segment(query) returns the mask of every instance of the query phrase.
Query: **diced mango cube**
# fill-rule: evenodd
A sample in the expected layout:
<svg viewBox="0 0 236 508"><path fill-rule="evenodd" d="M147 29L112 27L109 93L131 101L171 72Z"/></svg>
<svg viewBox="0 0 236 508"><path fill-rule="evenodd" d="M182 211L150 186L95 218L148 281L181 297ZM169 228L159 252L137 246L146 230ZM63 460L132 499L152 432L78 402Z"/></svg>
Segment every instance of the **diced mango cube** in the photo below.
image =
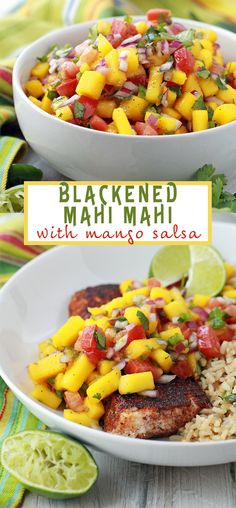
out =
<svg viewBox="0 0 236 508"><path fill-rule="evenodd" d="M179 300L185 304L185 301L181 293L181 291L176 287L174 287L169 290L171 298L171 299L175 300Z"/></svg>
<svg viewBox="0 0 236 508"><path fill-rule="evenodd" d="M169 290L165 288L161 287L155 287L151 289L150 295L150 299L152 300L159 299L159 298L162 299L167 303L171 301L171 295Z"/></svg>
<svg viewBox="0 0 236 508"><path fill-rule="evenodd" d="M226 65L227 72L230 74L235 72L233 71L236 71L236 61L231 62L227 63L227 67Z"/></svg>
<svg viewBox="0 0 236 508"><path fill-rule="evenodd" d="M169 303L164 306L164 310L167 316L170 320L174 317L176 317L180 316L188 311L188 307L187 307L186 303L179 300L175 300L175 301Z"/></svg>
<svg viewBox="0 0 236 508"><path fill-rule="evenodd" d="M209 78L206 79L200 78L198 80L204 96L206 97L215 95L218 91L218 87L216 83L213 79L209 77Z"/></svg>
<svg viewBox="0 0 236 508"><path fill-rule="evenodd" d="M48 94L45 94L42 100L42 109L48 113L52 113L52 102L47 95Z"/></svg>
<svg viewBox="0 0 236 508"><path fill-rule="evenodd" d="M37 384L32 392L32 396L37 400L45 404L49 407L53 409L57 409L60 405L62 401L63 400L59 397L45 385L43 384Z"/></svg>
<svg viewBox="0 0 236 508"><path fill-rule="evenodd" d="M208 29L202 28L195 28L197 34L202 34L203 38L206 39L207 39L214 43L217 39L217 34L216 32L212 30L207 28ZM200 41L201 43L201 38Z"/></svg>
<svg viewBox="0 0 236 508"><path fill-rule="evenodd" d="M85 71L89 71L90 69L90 67L88 63L83 63L80 68L80 72L82 75Z"/></svg>
<svg viewBox="0 0 236 508"><path fill-rule="evenodd" d="M115 362L111 360L101 360L98 365L98 369L99 373L101 376L105 375L111 371L115 364Z"/></svg>
<svg viewBox="0 0 236 508"><path fill-rule="evenodd" d="M46 62L41 62L32 68L31 74L36 77L42 80L43 79L45 78L48 73L49 69L49 64Z"/></svg>
<svg viewBox="0 0 236 508"><path fill-rule="evenodd" d="M144 99L140 97L134 95L129 99L125 101L121 104L121 107L125 112L129 120L131 120L135 122L138 121L143 121L145 113L145 111L148 105L148 102Z"/></svg>
<svg viewBox="0 0 236 508"><path fill-rule="evenodd" d="M112 118L112 116L113 112L116 107L116 103L115 100L109 99L100 99L100 100L97 106L96 111L99 116L103 118Z"/></svg>
<svg viewBox="0 0 236 508"><path fill-rule="evenodd" d="M52 343L52 339L47 339L39 344L38 349L39 347L39 354L40 352L43 356L47 356L55 352L56 352L56 348L54 347Z"/></svg>
<svg viewBox="0 0 236 508"><path fill-rule="evenodd" d="M124 110L120 107L118 108L116 108L113 112L113 120L119 133L119 134L132 135L133 135L133 130L130 124L126 114Z"/></svg>
<svg viewBox="0 0 236 508"><path fill-rule="evenodd" d="M208 129L208 111L206 110L193 110L192 115L192 128L194 132L200 131Z"/></svg>
<svg viewBox="0 0 236 508"><path fill-rule="evenodd" d="M211 67L213 59L213 55L211 50L202 48L204 49L200 50L199 59L203 61L206 68L209 69Z"/></svg>
<svg viewBox="0 0 236 508"><path fill-rule="evenodd" d="M119 287L120 289L120 291L122 295L127 292L131 287L132 289L133 279L127 279L123 281L122 281Z"/></svg>
<svg viewBox="0 0 236 508"><path fill-rule="evenodd" d="M29 95L38 99L39 98L44 94L44 89L42 83L38 80L30 80L25 83L25 90L28 94Z"/></svg>
<svg viewBox="0 0 236 508"><path fill-rule="evenodd" d="M59 349L62 349L67 346L71 346L74 344L78 337L78 333L84 328L85 322L80 316L71 316L66 322L52 337L52 341L54 346Z"/></svg>
<svg viewBox="0 0 236 508"><path fill-rule="evenodd" d="M194 352L192 352L187 355L187 361L189 366L193 373L196 373L197 368L197 364L196 353Z"/></svg>
<svg viewBox="0 0 236 508"><path fill-rule="evenodd" d="M136 23L135 24L137 32L141 34L142 35L146 34L145 33L148 29L149 28L147 23L144 21L140 21Z"/></svg>
<svg viewBox="0 0 236 508"><path fill-rule="evenodd" d="M236 299L236 289L231 289L233 290L228 290L223 292L223 295L227 297L232 299Z"/></svg>
<svg viewBox="0 0 236 508"><path fill-rule="evenodd" d="M95 368L95 365L92 363L90 361L86 354L82 353L79 357L75 359L73 363L66 371L63 378L62 382L64 390L68 390L73 392L77 392Z"/></svg>
<svg viewBox="0 0 236 508"><path fill-rule="evenodd" d="M166 340L168 341L169 339L170 338L178 334L182 336L182 332L180 328L178 327L170 327L172 328L168 328L168 329L161 332L160 331L160 335L161 339Z"/></svg>
<svg viewBox="0 0 236 508"><path fill-rule="evenodd" d="M183 134L188 132L187 128L185 126L181 125L181 127L180 127L176 130L175 134Z"/></svg>
<svg viewBox="0 0 236 508"><path fill-rule="evenodd" d="M32 96L30 96L28 97L30 101L34 103L36 106L42 109L42 102L36 98Z"/></svg>
<svg viewBox="0 0 236 508"><path fill-rule="evenodd" d="M195 294L193 298L193 305L196 306L204 308L208 303L210 299L210 296L199 294Z"/></svg>
<svg viewBox="0 0 236 508"><path fill-rule="evenodd" d="M105 308L109 316L111 314L114 309L119 309L124 307L126 303L123 297L118 297L113 299L105 305Z"/></svg>
<svg viewBox="0 0 236 508"><path fill-rule="evenodd" d="M154 381L152 372L147 371L149 372L143 372L125 375L120 377L119 389L119 393L122 395L133 393L138 393L142 391L149 390L153 390L155 387Z"/></svg>
<svg viewBox="0 0 236 508"><path fill-rule="evenodd" d="M63 373L58 373L56 377L55 376L54 384L54 388L58 391L62 391L63 389L63 384L62 382L64 375Z"/></svg>
<svg viewBox="0 0 236 508"><path fill-rule="evenodd" d="M226 276L227 280L229 279L233 276L235 269L234 271L234 267L227 262L225 260L224 264L226 271Z"/></svg>
<svg viewBox="0 0 236 508"><path fill-rule="evenodd" d="M183 85L186 81L187 80L187 76L186 73L180 70L173 70L171 76L171 81L179 85Z"/></svg>
<svg viewBox="0 0 236 508"><path fill-rule="evenodd" d="M99 53L102 58L106 56L111 50L112 52L113 47L106 37L104 37L104 35L100 33L98 36L97 40L97 44Z"/></svg>
<svg viewBox="0 0 236 508"><path fill-rule="evenodd" d="M132 340L125 350L125 353L129 359L135 360L143 356L149 356L153 353L152 352L160 348L161 346L157 343L157 339L153 338L149 338L151 339L142 339Z"/></svg>
<svg viewBox="0 0 236 508"><path fill-rule="evenodd" d="M47 356L41 359L36 363L31 363L28 368L31 379L36 383L40 383L49 379L50 378L54 378L57 374L66 370L66 364L61 362L62 353L57 353L51 356Z"/></svg>
<svg viewBox="0 0 236 508"><path fill-rule="evenodd" d="M119 369L115 368L110 372L91 384L88 388L87 391L87 395L90 399L94 399L99 401L107 397L117 390L118 388L121 375L121 373Z"/></svg>
<svg viewBox="0 0 236 508"><path fill-rule="evenodd" d="M174 118L178 120L181 118L181 115L174 109L170 107L162 107L162 111L164 114Z"/></svg>
<svg viewBox="0 0 236 508"><path fill-rule="evenodd" d="M107 125L107 132L114 133L112 134L117 134L118 132L118 131L114 122L111 122L111 123Z"/></svg>
<svg viewBox="0 0 236 508"><path fill-rule="evenodd" d="M56 110L56 114L57 118L58 118L65 121L69 121L73 119L73 114L69 106L64 106L62 107L61 107Z"/></svg>
<svg viewBox="0 0 236 508"><path fill-rule="evenodd" d="M168 106L172 107L174 104L177 98L177 93L172 90L168 89L167 94L167 100Z"/></svg>
<svg viewBox="0 0 236 508"><path fill-rule="evenodd" d="M236 90L232 87L231 86L226 84L226 90L218 90L217 96L219 99L224 101L224 103L232 104L236 104Z"/></svg>
<svg viewBox="0 0 236 508"><path fill-rule="evenodd" d="M192 74L189 74L183 86L183 92L191 92L196 91L202 95L202 90L200 86L197 78L195 74L194 73L190 73Z"/></svg>
<svg viewBox="0 0 236 508"><path fill-rule="evenodd" d="M90 417L88 412L80 412L80 413L73 411L69 409L64 409L64 417L69 420L78 424L85 426L94 428L98 428L98 424L96 420L95 420Z"/></svg>
<svg viewBox="0 0 236 508"><path fill-rule="evenodd" d="M157 349L159 350L154 351L152 355L152 357L158 364L164 372L169 372L173 364L172 358L171 358L170 354L165 351L161 349Z"/></svg>
<svg viewBox="0 0 236 508"><path fill-rule="evenodd" d="M140 288L125 292L123 295L124 300L126 305L132 305L133 301L134 301L134 297L138 296L136 295L141 295L145 297L149 296L150 292L150 288L146 287L142 287Z"/></svg>
<svg viewBox="0 0 236 508"><path fill-rule="evenodd" d="M133 323L138 324L142 324L142 316L145 320L145 317L149 322L149 312L142 308L142 309L136 306L132 306L125 309L125 311L124 316L130 324Z"/></svg>
<svg viewBox="0 0 236 508"><path fill-rule="evenodd" d="M192 109L195 102L197 98L192 94L189 92L185 92L182 96L178 98L175 104L175 108L186 120L191 121L192 117Z"/></svg>
<svg viewBox="0 0 236 508"><path fill-rule="evenodd" d="M139 61L137 48L133 47L129 47L131 48L123 48L118 50L118 53L120 57L125 56L127 57L127 62L128 68L126 72L127 76L127 77L131 76L137 72L139 68Z"/></svg>
<svg viewBox="0 0 236 508"><path fill-rule="evenodd" d="M213 46L212 41L211 41L208 39L201 39L200 43L201 47L208 50L212 53L213 53Z"/></svg>
<svg viewBox="0 0 236 508"><path fill-rule="evenodd" d="M172 118L164 115L161 115L158 119L158 127L162 132L172 134L170 133L174 133L177 130L179 122L177 124L177 122L176 118Z"/></svg>
<svg viewBox="0 0 236 508"><path fill-rule="evenodd" d="M85 71L82 75L76 88L76 93L79 95L84 95L93 99L99 99L103 90L105 83L105 75L97 71Z"/></svg>
<svg viewBox="0 0 236 508"><path fill-rule="evenodd" d="M222 104L215 109L213 116L213 120L216 124L221 125L223 125L231 122L236 120L236 105L234 104Z"/></svg>
<svg viewBox="0 0 236 508"><path fill-rule="evenodd" d="M160 96L161 86L163 79L163 74L160 70L158 66L151 66L150 68L149 77L146 94L146 100L151 103L161 104L160 103Z"/></svg>
<svg viewBox="0 0 236 508"><path fill-rule="evenodd" d="M112 26L111 22L107 21L99 20L97 24L97 29L98 33L102 33L105 36L109 35L111 32Z"/></svg>
<svg viewBox="0 0 236 508"><path fill-rule="evenodd" d="M92 399L88 397L85 397L84 402L85 407L88 412L89 416L93 419L98 420L104 415L105 411L103 404L99 401L95 399Z"/></svg>

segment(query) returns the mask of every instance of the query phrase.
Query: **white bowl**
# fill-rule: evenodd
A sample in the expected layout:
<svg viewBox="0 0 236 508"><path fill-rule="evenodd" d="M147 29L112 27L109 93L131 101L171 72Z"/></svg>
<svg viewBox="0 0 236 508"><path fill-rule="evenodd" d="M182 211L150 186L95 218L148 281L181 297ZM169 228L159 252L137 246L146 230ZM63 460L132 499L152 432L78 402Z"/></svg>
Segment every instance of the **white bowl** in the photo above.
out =
<svg viewBox="0 0 236 508"><path fill-rule="evenodd" d="M37 57L46 53L54 42L63 45L68 42L75 45L87 38L88 30L94 23L94 21L57 30L41 38L22 52L18 59L13 71L13 83L15 107L20 126L26 139L34 150L58 170L74 180L82 179L91 180L139 180L144 178L148 180L168 179L183 180L189 180L195 171L205 163L212 163L219 170L226 174L236 161L236 122L202 132L154 137L147 137L119 135L104 133L69 124L42 111L27 98L22 88L23 83L27 80ZM189 20L176 19L187 27L207 27L216 31L218 35L226 61L236 60L236 34L217 27Z"/></svg>
<svg viewBox="0 0 236 508"><path fill-rule="evenodd" d="M26 265L7 283L0 293L0 374L21 402L34 414L49 426L69 434L101 450L127 460L150 464L173 466L193 466L217 464L236 461L236 440L199 442L193 443L172 442L168 440L144 440L125 437L91 429L66 420L60 411L53 411L30 397L32 386L27 374L26 365L37 358L37 344L43 339L47 337L61 325L67 316L67 304L73 292L86 286L110 282L117 282L127 277L143 277L147 274L150 261L158 247L132 246L111 246L77 247L73 246L54 248ZM236 259L236 245L235 224L215 223L213 232L214 244L226 259L233 263Z"/></svg>

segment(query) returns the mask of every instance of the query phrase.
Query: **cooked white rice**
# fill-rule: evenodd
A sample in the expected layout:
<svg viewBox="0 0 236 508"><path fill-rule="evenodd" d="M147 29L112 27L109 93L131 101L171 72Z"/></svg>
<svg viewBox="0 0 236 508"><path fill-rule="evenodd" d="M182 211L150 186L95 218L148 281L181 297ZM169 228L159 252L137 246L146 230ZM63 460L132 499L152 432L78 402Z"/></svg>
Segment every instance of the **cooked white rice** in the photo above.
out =
<svg viewBox="0 0 236 508"><path fill-rule="evenodd" d="M220 359L215 359L207 362L203 360L202 366L205 367L201 375L200 384L208 396L213 406L211 409L205 409L183 428L179 432L179 438L184 441L209 440L223 440L232 438L236 438L236 402L225 400L225 396L236 394L236 340L229 342L223 342L221 346L221 352L224 356Z"/></svg>

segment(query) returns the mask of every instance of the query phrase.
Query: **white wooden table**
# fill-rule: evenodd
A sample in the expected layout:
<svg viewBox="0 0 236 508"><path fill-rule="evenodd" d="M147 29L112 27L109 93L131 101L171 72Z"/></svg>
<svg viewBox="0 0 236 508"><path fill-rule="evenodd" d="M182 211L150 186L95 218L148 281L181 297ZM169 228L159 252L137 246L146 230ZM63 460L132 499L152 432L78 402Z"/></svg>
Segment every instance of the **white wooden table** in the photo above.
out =
<svg viewBox="0 0 236 508"><path fill-rule="evenodd" d="M74 500L64 501L53 501L27 493L24 500L22 508L133 508L232 508L236 506L236 463L219 466L196 468L178 468L149 466L128 462L97 452L92 452L100 469L100 475L98 481L88 494Z"/></svg>

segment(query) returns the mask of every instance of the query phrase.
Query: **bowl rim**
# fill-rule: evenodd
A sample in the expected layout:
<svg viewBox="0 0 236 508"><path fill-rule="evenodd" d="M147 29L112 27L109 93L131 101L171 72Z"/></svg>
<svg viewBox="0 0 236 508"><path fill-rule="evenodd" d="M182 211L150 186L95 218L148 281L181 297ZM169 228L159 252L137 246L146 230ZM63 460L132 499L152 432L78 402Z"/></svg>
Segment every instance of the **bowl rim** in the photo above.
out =
<svg viewBox="0 0 236 508"><path fill-rule="evenodd" d="M147 440L138 438L134 438L111 433L107 433L102 430L93 429L70 421L64 418L62 413L60 414L42 404L34 399L15 384L10 378L0 362L0 375L13 392L22 402L28 409L32 408L36 413L40 412L47 420L51 419L61 428L66 432L71 430L74 435L77 428L80 433L79 437L88 441L92 438L104 439L108 442L135 445L150 449L154 447L177 449L181 447L188 448L196 447L205 449L211 446L217 446L218 448L236 446L236 439L230 439L224 440L220 439L216 441L212 440L204 441L176 441L156 439ZM0 292L0 306L5 294L9 291L14 290L14 286L20 277L27 275L27 271L30 271L32 267L42 264L49 257L53 257L57 251L65 252L66 246L58 246L50 249L26 263L21 269L17 271L3 287ZM221 223L220 217L215 217L214 223ZM225 222L231 226L235 223L230 220ZM82 246L77 246L78 250Z"/></svg>
<svg viewBox="0 0 236 508"><path fill-rule="evenodd" d="M100 21L98 18L93 20L75 24L53 30L39 38L24 49L17 59L13 69L13 93L18 93L21 99L22 100L41 115L41 114L47 118L51 118L52 122L56 122L55 126L62 121L54 115L51 115L35 105L34 103L30 101L25 93L21 84L19 75L22 67L21 62L37 45L47 41L47 39L68 32L70 29L89 28ZM183 137L183 134L173 134L158 136L148 136L144 135L136 136L132 136L125 134L118 134L109 132L105 132L88 129L84 127L66 122L62 122L72 131L80 133L86 129L103 139L108 141L109 137L126 140L130 140L130 138L137 141L150 139L150 142L167 142L162 140L171 139L178 139ZM206 23L185 18L173 17L173 20L180 23L190 23L195 27L201 27L213 30L218 34L221 34L229 37L234 42L236 42L236 34L226 29ZM222 130L230 129L236 125L236 120L227 124L201 131L184 133L184 137L187 141L190 135L192 140L194 136L200 142L202 137L208 136L215 132L220 128ZM133 16L134 21L144 20L145 15L140 15L138 16ZM113 17L103 18L106 20L111 21L115 18ZM119 19L123 19L123 15L116 18Z"/></svg>

